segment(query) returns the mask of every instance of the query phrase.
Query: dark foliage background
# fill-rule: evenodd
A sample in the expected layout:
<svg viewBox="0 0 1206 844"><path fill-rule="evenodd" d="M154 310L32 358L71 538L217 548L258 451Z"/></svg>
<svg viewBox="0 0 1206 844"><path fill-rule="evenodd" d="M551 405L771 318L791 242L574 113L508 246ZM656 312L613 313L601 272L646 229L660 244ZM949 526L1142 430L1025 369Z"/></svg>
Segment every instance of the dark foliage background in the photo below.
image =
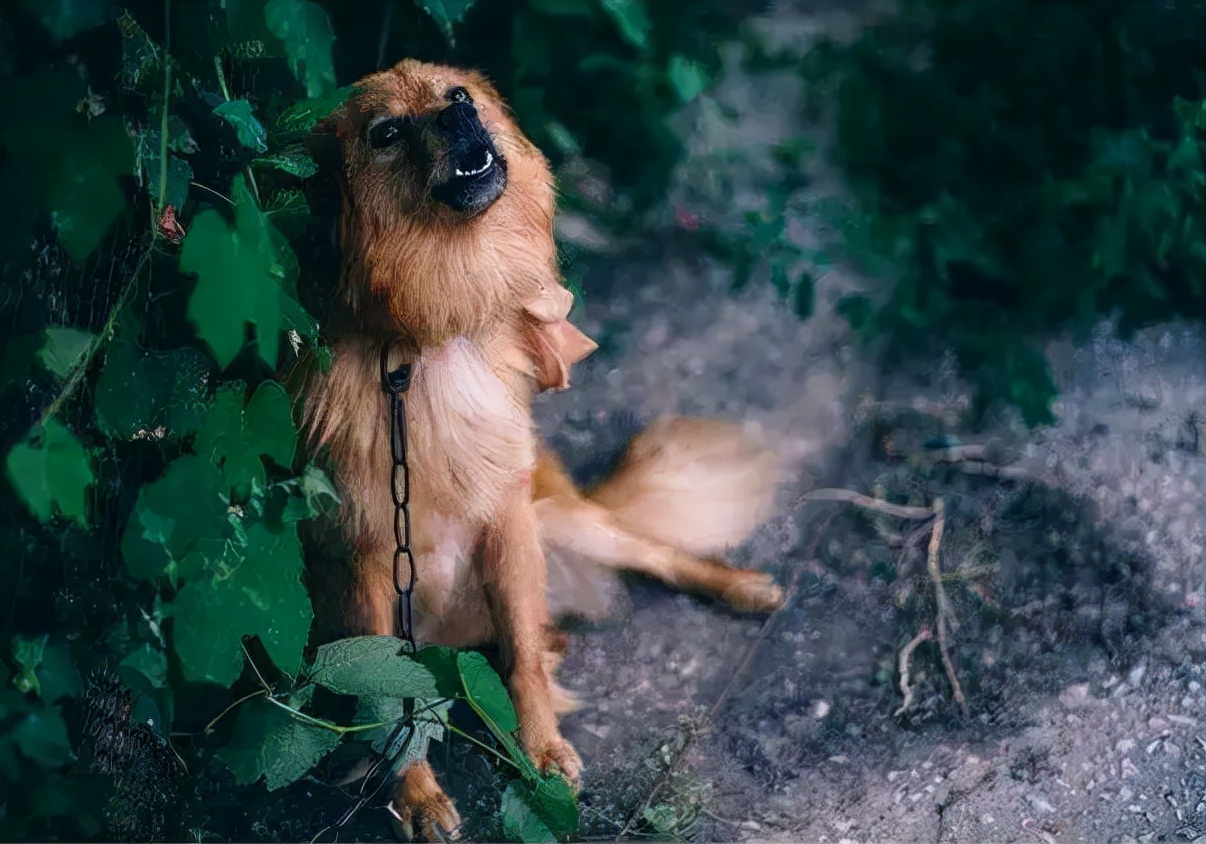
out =
<svg viewBox="0 0 1206 844"><path fill-rule="evenodd" d="M669 119L713 84L720 40L747 36L741 22L764 6L723 0L388 0L371 3L253 0L24 2L0 10L0 161L3 309L0 315L0 445L4 458L0 569L0 822L4 839L309 838L308 818L258 828L246 809L313 772L324 779L359 748L373 747L397 766L435 740L485 743L500 752L500 805L481 834L527 840L572 834L577 813L568 791L535 775L511 738L509 704L491 668L471 655L432 649L422 659L394 658L396 643L363 640L307 649L311 618L298 525L331 512L336 500L325 475L298 449L289 400L276 375L298 353L325 356L319 325L336 266L325 177L303 143L312 125L339 103L351 81L404 55L477 66L496 80L527 131L559 168L564 203L610 230L646 234L683 150ZM890 358L936 356L951 348L979 389L976 412L1012 406L1031 424L1049 421L1054 388L1041 352L1044 339L1113 318L1124 332L1158 320L1206 315L1206 51L1206 5L1186 0L1165 3L911 0L851 43L826 42L804 57L755 51L752 69L799 71L811 95L798 140L781 146L765 209L736 230L697 229L698 245L731 260L736 287L759 267L802 318L812 311L812 277L794 269L804 251L786 236L788 214L816 215L838 233L820 260L850 261L875 283L840 306L870 347ZM806 204L798 198L819 165L835 165L845 181L841 203ZM812 159L813 124L834 120L837 136ZM316 809L332 824L358 801Z"/></svg>

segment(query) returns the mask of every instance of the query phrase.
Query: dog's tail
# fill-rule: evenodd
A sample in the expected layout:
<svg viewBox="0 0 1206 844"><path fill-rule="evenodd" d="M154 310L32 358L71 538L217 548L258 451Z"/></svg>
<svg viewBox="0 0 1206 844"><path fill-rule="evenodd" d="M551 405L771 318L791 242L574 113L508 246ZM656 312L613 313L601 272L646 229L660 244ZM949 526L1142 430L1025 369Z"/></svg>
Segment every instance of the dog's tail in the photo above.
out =
<svg viewBox="0 0 1206 844"><path fill-rule="evenodd" d="M579 493L552 454L541 454L536 477L536 504L548 556L550 605L555 614L567 613L591 619L602 618L609 611L614 593L609 570L626 569L651 575L681 588L713 593L744 609L764 609L776 607L782 595L771 579L706 561L745 541L756 527L772 515L781 474L779 455L734 423L693 418L664 417L631 440L615 472L591 491Z"/></svg>
<svg viewBox="0 0 1206 844"><path fill-rule="evenodd" d="M756 527L772 515L780 476L777 455L738 425L718 420L663 416L631 441L616 472L588 493L588 498L607 508L627 529L695 556L711 557L745 541Z"/></svg>

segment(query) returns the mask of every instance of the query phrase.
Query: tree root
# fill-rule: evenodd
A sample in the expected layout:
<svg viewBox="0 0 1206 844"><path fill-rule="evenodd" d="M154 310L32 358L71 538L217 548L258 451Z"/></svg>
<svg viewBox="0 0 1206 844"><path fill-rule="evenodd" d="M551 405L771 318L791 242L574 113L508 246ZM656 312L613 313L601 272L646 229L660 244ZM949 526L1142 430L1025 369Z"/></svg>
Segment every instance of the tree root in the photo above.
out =
<svg viewBox="0 0 1206 844"><path fill-rule="evenodd" d="M936 604L936 634L943 665L952 688L955 701L959 704L965 718L969 715L966 700L949 654L948 632L957 629L958 622L948 599L939 565L939 554L945 525L944 500L939 496L935 501L933 507L935 518L930 540L927 559L927 569L933 586Z"/></svg>

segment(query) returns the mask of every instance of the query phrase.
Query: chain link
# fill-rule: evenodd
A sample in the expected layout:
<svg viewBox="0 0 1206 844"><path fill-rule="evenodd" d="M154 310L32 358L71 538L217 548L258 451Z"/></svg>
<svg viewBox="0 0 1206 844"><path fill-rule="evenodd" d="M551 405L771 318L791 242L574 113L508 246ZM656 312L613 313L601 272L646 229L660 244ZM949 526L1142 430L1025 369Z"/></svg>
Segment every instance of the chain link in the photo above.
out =
<svg viewBox="0 0 1206 844"><path fill-rule="evenodd" d="M392 343L387 341L383 346L381 357L381 370L382 386L388 401L391 436L391 493L395 509L394 522L395 549L393 563L393 583L398 596L397 611L397 625L413 651L417 650L414 635L411 598L416 581L416 569L411 544L411 526L409 509L410 491L410 478L407 457L407 425L404 395L410 384L412 364L404 363L394 370L389 370L389 355Z"/></svg>

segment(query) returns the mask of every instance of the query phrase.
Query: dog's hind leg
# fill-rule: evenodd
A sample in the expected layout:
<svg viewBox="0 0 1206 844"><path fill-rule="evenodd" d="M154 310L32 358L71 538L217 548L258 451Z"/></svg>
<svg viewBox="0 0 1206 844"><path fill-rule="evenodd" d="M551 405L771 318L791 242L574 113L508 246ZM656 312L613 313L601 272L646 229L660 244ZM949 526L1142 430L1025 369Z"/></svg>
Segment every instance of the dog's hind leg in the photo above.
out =
<svg viewBox="0 0 1206 844"><path fill-rule="evenodd" d="M543 538L552 556L569 561L578 556L607 567L644 573L681 589L711 595L742 611L771 611L782 605L782 591L766 573L732 568L709 557L745 540L755 527L771 513L778 474L775 455L749 438L737 425L709 420L666 417L654 423L631 442L617 471L587 496L580 493L553 453L546 448L539 454L534 495ZM589 606L592 595L557 596L558 604Z"/></svg>
<svg viewBox="0 0 1206 844"><path fill-rule="evenodd" d="M543 538L551 553L577 555L603 566L645 574L684 590L711 595L742 611L768 612L777 609L783 602L783 592L770 575L759 571L736 569L722 563L693 556L670 546L638 535L629 530L601 505L576 495L562 494L541 498L534 503Z"/></svg>

